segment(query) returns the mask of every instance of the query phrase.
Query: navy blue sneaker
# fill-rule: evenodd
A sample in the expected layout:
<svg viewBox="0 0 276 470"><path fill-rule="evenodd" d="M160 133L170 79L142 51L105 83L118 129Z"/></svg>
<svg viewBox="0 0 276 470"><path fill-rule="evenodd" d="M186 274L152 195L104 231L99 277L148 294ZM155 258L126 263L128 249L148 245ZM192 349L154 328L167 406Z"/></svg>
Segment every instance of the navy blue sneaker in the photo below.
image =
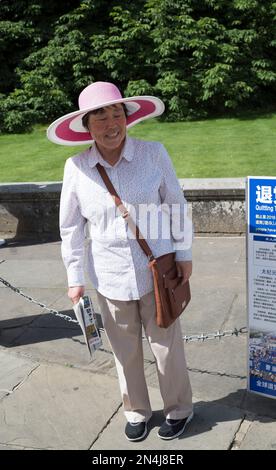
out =
<svg viewBox="0 0 276 470"><path fill-rule="evenodd" d="M145 422L132 423L128 422L125 428L125 435L128 441L137 441L141 440L146 437L147 433L147 423Z"/></svg>
<svg viewBox="0 0 276 470"><path fill-rule="evenodd" d="M160 428L158 432L158 436L162 439L167 440L173 439L182 435L188 423L192 420L193 416L193 412L189 416L183 419L177 420L170 419L166 419Z"/></svg>

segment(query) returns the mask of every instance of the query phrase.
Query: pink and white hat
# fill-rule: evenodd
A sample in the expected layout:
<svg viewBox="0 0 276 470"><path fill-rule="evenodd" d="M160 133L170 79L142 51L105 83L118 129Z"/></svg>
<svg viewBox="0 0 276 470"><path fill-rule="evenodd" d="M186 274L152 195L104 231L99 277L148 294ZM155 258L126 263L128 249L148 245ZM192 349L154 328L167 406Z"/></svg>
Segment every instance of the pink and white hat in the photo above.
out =
<svg viewBox="0 0 276 470"><path fill-rule="evenodd" d="M54 121L47 129L47 136L49 140L57 144L72 146L78 145L89 144L93 143L93 137L82 124L82 117L90 111L118 103L125 103L128 112L127 121L127 129L143 120L161 115L165 110L164 104L159 98L151 96L139 96L123 98L119 90L114 84L107 82L96 82L86 87L79 95L79 110L65 115Z"/></svg>

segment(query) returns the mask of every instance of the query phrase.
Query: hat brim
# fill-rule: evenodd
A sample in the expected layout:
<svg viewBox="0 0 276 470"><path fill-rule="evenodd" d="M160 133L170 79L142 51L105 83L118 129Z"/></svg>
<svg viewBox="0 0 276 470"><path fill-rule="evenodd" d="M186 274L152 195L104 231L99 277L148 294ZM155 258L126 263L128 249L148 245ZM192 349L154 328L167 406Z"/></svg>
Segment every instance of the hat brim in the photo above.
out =
<svg viewBox="0 0 276 470"><path fill-rule="evenodd" d="M82 117L90 111L119 103L125 103L128 110L128 115L126 121L126 127L129 128L146 119L156 117L162 114L165 108L164 103L159 98L151 96L136 96L138 97L124 98L104 103L99 106L80 110L64 115L53 122L47 129L47 136L50 141L57 144L71 146L90 144L94 141L93 136L82 125Z"/></svg>

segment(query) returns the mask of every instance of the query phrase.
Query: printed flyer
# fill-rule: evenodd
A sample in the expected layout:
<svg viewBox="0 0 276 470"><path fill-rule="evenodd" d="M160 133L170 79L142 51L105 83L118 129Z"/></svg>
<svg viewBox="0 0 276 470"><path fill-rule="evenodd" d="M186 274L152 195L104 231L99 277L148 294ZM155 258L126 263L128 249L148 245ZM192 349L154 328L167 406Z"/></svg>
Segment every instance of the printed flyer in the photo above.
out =
<svg viewBox="0 0 276 470"><path fill-rule="evenodd" d="M249 339L248 344L248 390L272 398L276 398L276 178L270 177L247 177L246 201L247 205L247 268L248 324Z"/></svg>

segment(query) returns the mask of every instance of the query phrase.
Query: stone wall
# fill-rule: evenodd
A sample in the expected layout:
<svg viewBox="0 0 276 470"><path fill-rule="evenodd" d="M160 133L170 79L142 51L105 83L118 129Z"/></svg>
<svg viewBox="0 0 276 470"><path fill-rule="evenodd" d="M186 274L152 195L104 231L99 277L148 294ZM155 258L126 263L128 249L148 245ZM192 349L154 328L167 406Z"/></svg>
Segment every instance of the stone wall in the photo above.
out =
<svg viewBox="0 0 276 470"><path fill-rule="evenodd" d="M13 239L25 239L29 238L43 240L59 240L58 219L60 194L62 183L58 182L44 183L26 183L0 184L0 238ZM245 208L245 178L236 178L234 179L180 179L179 181L189 204L189 211L192 216L195 234L240 234L246 231Z"/></svg>
<svg viewBox="0 0 276 470"><path fill-rule="evenodd" d="M195 233L228 234L238 234L245 233L246 229L245 189L245 178L239 178L225 179L216 178L212 179L195 179L179 180L184 192L186 198L192 211L192 215Z"/></svg>

